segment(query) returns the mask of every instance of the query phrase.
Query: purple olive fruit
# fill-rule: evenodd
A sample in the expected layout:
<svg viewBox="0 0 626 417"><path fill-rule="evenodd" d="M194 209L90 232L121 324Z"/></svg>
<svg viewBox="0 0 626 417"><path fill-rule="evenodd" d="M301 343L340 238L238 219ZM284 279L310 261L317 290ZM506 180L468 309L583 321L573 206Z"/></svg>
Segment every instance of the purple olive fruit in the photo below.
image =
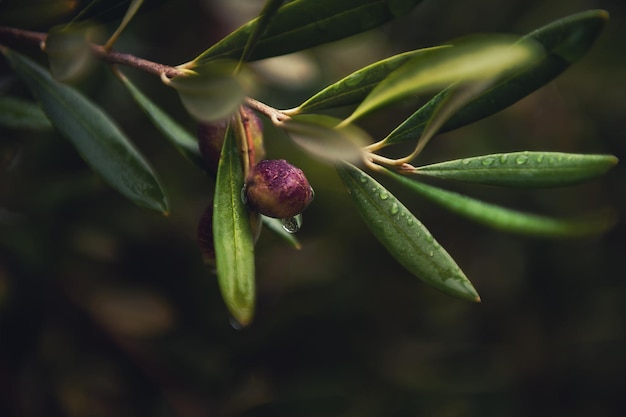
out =
<svg viewBox="0 0 626 417"><path fill-rule="evenodd" d="M253 210L269 217L284 219L294 217L303 211L312 201L314 194L312 189L302 170L290 164L284 160L263 160L254 166L246 182L244 189L244 198L248 206Z"/></svg>
<svg viewBox="0 0 626 417"><path fill-rule="evenodd" d="M228 120L221 120L216 122L206 123L200 123L197 134L199 150L204 161L205 167L210 173L216 174L222 147L224 142L226 132L228 125ZM261 120L251 108L243 107L241 117L244 134L253 140L251 142L254 146L254 154L256 160L262 159L265 154L263 143L263 124Z"/></svg>
<svg viewBox="0 0 626 417"><path fill-rule="evenodd" d="M224 142L226 131L228 124L228 120L220 120L220 121L209 123L200 123L198 130L198 144L200 153L204 161L205 167L211 173L216 174L217 172L222 146Z"/></svg>

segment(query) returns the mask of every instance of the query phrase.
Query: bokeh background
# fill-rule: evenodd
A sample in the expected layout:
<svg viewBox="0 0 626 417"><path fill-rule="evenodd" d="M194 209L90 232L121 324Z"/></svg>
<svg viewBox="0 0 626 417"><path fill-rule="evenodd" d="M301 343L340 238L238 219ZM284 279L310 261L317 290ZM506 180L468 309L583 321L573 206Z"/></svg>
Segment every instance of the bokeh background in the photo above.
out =
<svg viewBox="0 0 626 417"><path fill-rule="evenodd" d="M427 287L398 266L366 229L332 168L305 155L266 122L266 143L269 158L285 158L304 169L317 194L314 202L304 214L304 226L298 234L303 249L296 251L266 230L257 244L258 304L255 322L243 331L232 327L214 276L202 263L195 239L197 219L211 200L212 179L185 161L152 126L104 66L79 86L109 111L153 164L170 198L171 213L168 218L134 206L94 176L67 141L53 133L0 130L0 416L187 416L434 416L626 416L626 284L623 262L626 251L626 168L623 163L596 182L558 190L520 191L452 185L453 189L513 207L562 216L611 207L621 216L615 228L601 237L578 240L545 240L498 233L450 214L390 184L391 188L450 252L479 290L483 303L475 305L455 300ZM398 52L436 44L471 33L499 32L523 34L571 13L602 7L611 13L611 22L589 54L552 83L497 115L434 139L420 158L423 163L493 152L532 150L611 153L625 160L626 56L626 3L620 0L468 0L427 0L412 13L377 30L281 60L269 60L256 67L264 83L259 98L276 107L291 108L323 86L364 65ZM124 34L116 49L172 65L187 61L261 9L262 1L159 1L150 1ZM196 124L185 114L175 94L152 77L130 69L126 73L158 103L192 131ZM409 105L378 114L362 126L380 138L412 111ZM28 96L0 59L0 92ZM109 32L115 27L115 10L99 17ZM30 22L32 29L45 29L51 21ZM36 49L24 49L35 57L43 58Z"/></svg>

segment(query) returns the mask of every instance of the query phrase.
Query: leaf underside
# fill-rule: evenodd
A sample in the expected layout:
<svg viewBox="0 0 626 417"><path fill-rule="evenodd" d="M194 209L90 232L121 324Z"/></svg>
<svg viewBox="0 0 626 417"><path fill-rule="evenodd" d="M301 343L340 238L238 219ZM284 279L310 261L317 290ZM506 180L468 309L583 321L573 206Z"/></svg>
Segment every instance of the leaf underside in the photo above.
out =
<svg viewBox="0 0 626 417"><path fill-rule="evenodd" d="M526 235L552 237L581 237L600 234L612 227L615 220L614 215L605 211L578 218L568 219L559 219L522 212L495 205L460 194L416 181L399 174L388 171L384 171L395 180L413 191L450 211L492 228L504 231Z"/></svg>

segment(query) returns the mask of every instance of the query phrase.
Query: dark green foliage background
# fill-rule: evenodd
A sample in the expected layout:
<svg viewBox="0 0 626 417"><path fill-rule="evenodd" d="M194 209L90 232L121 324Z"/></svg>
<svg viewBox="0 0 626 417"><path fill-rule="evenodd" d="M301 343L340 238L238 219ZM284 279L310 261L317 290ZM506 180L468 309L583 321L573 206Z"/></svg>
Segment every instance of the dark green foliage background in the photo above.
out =
<svg viewBox="0 0 626 417"><path fill-rule="evenodd" d="M455 258L481 294L483 304L475 305L444 296L410 276L376 242L354 210L333 169L304 155L271 127L266 138L269 158L286 158L304 170L317 193L299 236L304 248L297 252L265 230L257 245L257 315L252 326L240 332L232 328L214 276L203 267L195 241L195 226L212 193L212 181L187 162L157 132L110 73L103 67L81 86L119 122L153 164L170 196L171 215L167 218L135 206L96 179L68 143L54 134L0 130L0 416L451 416L619 416L626 412L625 319L623 258L626 251L626 169L623 162L602 179L586 185L556 190L520 191L453 185L454 189L507 205L561 216L607 206L615 207L623 220L601 239L553 241L501 234L470 223L390 185ZM484 153L523 150L610 153L625 161L626 130L623 117L626 64L622 51L626 33L626 5L621 1L542 1L445 0L425 2L413 13L378 31L389 43L386 55L435 44L472 32L510 32L522 34L567 14L599 7L612 13L608 28L588 55L555 82L496 116L434 139L419 161L423 163ZM116 48L171 65L188 61L228 31L227 22L196 2L160 2L136 18ZM338 65L332 54L338 47L314 50L324 78L304 91L269 85L261 99L278 106L294 106L315 90L357 68ZM191 130L195 129L173 92L148 76L129 69L126 74ZM379 113L365 125L376 137L388 133L411 109L400 106L397 115ZM8 75L7 63L1 60L0 73L13 92L26 94ZM349 50L372 40L370 33L342 43Z"/></svg>

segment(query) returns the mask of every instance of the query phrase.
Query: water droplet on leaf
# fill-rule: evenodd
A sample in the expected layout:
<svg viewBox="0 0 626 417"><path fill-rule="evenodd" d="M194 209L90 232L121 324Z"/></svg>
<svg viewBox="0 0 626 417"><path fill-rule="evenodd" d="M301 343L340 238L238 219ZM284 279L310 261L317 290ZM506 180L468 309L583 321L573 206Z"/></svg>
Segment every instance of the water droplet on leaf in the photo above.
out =
<svg viewBox="0 0 626 417"><path fill-rule="evenodd" d="M528 156L524 154L517 156L516 161L515 159L516 164L521 165L525 164L528 160Z"/></svg>
<svg viewBox="0 0 626 417"><path fill-rule="evenodd" d="M392 215L396 215L399 211L399 207L397 203L394 202L391 207L391 211L390 209Z"/></svg>
<svg viewBox="0 0 626 417"><path fill-rule="evenodd" d="M281 219L283 229L289 233L295 233L299 231L302 225L302 214L301 214L296 215L296 216L284 219Z"/></svg>

